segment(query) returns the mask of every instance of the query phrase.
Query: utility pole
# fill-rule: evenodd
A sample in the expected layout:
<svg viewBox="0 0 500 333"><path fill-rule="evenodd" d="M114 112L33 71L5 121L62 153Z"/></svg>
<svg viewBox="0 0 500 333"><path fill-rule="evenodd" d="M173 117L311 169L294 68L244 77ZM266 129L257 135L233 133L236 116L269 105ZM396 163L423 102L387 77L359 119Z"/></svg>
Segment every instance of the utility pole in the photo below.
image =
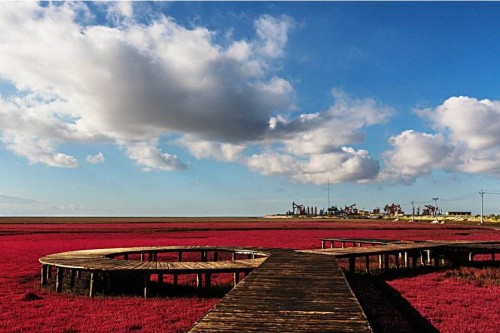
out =
<svg viewBox="0 0 500 333"><path fill-rule="evenodd" d="M411 202L412 206L412 222L415 222L415 212L414 201Z"/></svg>
<svg viewBox="0 0 500 333"><path fill-rule="evenodd" d="M331 207L330 204L330 188L329 175L328 177L327 189L328 195L328 205L327 209L329 209Z"/></svg>
<svg viewBox="0 0 500 333"><path fill-rule="evenodd" d="M483 198L485 193L481 188L481 191L479 193L481 197L481 215L480 224L483 224L484 223L484 219L483 215L484 211L483 212L484 207Z"/></svg>

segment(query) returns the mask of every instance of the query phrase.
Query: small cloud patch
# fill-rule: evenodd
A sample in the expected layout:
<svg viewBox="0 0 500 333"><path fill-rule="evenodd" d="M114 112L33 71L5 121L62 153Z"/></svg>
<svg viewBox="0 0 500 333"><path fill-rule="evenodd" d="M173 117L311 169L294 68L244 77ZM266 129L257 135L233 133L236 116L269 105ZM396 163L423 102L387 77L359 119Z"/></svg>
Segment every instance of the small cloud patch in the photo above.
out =
<svg viewBox="0 0 500 333"><path fill-rule="evenodd" d="M105 158L102 152L100 152L95 155L88 155L86 159L88 163L93 164L100 164L104 163L105 159Z"/></svg>

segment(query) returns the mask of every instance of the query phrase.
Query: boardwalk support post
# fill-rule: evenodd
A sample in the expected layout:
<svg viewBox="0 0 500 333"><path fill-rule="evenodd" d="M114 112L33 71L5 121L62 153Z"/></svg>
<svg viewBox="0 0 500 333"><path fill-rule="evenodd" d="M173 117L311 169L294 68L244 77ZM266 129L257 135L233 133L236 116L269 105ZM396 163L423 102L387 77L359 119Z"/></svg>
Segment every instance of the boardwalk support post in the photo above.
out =
<svg viewBox="0 0 500 333"><path fill-rule="evenodd" d="M349 271L352 273L356 272L355 271L355 265L356 257L352 256L350 256L349 259Z"/></svg>
<svg viewBox="0 0 500 333"><path fill-rule="evenodd" d="M235 272L234 275L234 286L235 286L239 283L240 279L239 272Z"/></svg>
<svg viewBox="0 0 500 333"><path fill-rule="evenodd" d="M149 294L150 282L150 275L151 274L148 273L144 274L144 288L143 292L144 298L148 298Z"/></svg>
<svg viewBox="0 0 500 333"><path fill-rule="evenodd" d="M198 289L201 289L202 285L202 273L197 273L197 278L196 285Z"/></svg>
<svg viewBox="0 0 500 333"><path fill-rule="evenodd" d="M417 254L414 250L411 255L412 257L412 269L415 270L416 270L417 266L418 255Z"/></svg>
<svg viewBox="0 0 500 333"><path fill-rule="evenodd" d="M52 274L52 266L48 265L47 266L46 275L46 279L49 280Z"/></svg>
<svg viewBox="0 0 500 333"><path fill-rule="evenodd" d="M75 277L76 273L74 269L71 269L70 272L70 288L73 288L75 283Z"/></svg>
<svg viewBox="0 0 500 333"><path fill-rule="evenodd" d="M205 276L205 287L206 289L210 289L211 287L211 273L206 273Z"/></svg>
<svg viewBox="0 0 500 333"><path fill-rule="evenodd" d="M59 267L57 267L56 274L56 292L60 292L62 291L63 281L63 268Z"/></svg>
<svg viewBox="0 0 500 333"><path fill-rule="evenodd" d="M91 272L90 274L90 278L89 295L91 297L93 297L95 293L95 274L97 273Z"/></svg>
<svg viewBox="0 0 500 333"><path fill-rule="evenodd" d="M43 265L42 263L41 270L41 285L43 286L47 285L47 265Z"/></svg>

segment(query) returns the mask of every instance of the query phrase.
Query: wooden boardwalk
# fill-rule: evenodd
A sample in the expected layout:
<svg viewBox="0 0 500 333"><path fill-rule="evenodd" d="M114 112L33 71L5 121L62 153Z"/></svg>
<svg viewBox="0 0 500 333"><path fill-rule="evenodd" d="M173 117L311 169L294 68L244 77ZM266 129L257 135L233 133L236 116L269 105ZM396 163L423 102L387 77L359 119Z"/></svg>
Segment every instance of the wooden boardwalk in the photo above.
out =
<svg viewBox="0 0 500 333"><path fill-rule="evenodd" d="M340 238L321 238L322 249L300 250L298 252L320 254L333 256L339 259L349 259L349 269L352 273L356 268L356 262L357 258L365 258L365 271L370 272L370 261L373 256L378 257L379 268L386 270L391 269L391 262L390 257L393 256L394 268L409 267L415 269L419 266L428 266L433 264L438 267L443 259L452 259L456 261L467 262L471 262L475 254L487 254L491 255L491 260L495 261L496 254L500 252L500 246L499 242L493 241L422 241L414 242L392 241L375 246L361 246L361 244L377 245L377 241L373 240L367 240ZM336 243L341 243L342 247L337 247L325 248L325 241L331 242L332 247ZM351 243L354 247L343 247L347 243Z"/></svg>
<svg viewBox="0 0 500 333"><path fill-rule="evenodd" d="M40 258L42 284L47 284L52 267L56 267L56 291L62 291L63 270L69 270L72 285L76 274L82 271L90 272L90 295L93 295L93 286L96 274L106 274L110 272L125 274L129 272L140 273L144 278L144 296L147 297L151 274L158 274L158 283L162 283L162 274L173 274L175 284L177 274L196 274L199 288L204 274L205 287L210 287L210 274L219 272L234 273L236 286L207 314L189 332L373 332L361 307L351 290L336 259L349 259L349 270L353 272L357 268L356 259L364 258L366 271L370 271L370 257L378 257L379 268L386 270L391 268L408 267L416 268L418 263L422 265L438 265L441 259L472 261L474 255L491 255L492 262L500 251L500 243L495 241L432 241L410 242L369 239L323 238L322 249L308 250L267 249L248 249L194 246L148 247L75 251L53 254ZM167 252L176 252L178 261L160 261L156 255ZM200 254L200 261L188 262L182 260L185 252L195 252ZM232 260L218 260L218 255L224 252L231 252ZM253 272L238 284L240 273ZM132 255L140 255L140 260L129 260ZM335 244L342 244L342 248L334 248ZM325 248L326 242L333 248ZM350 243L353 247L343 247Z"/></svg>
<svg viewBox="0 0 500 333"><path fill-rule="evenodd" d="M174 281L174 285L177 285L177 277L181 274L197 274L197 287L202 288L202 280L205 280L205 287L210 288L212 273L233 273L235 286L239 281L240 273L247 274L264 262L269 254L258 250L238 248L195 246L167 246L165 247L146 247L101 249L72 251L53 254L42 257L38 261L42 264L41 271L41 285L47 285L51 275L52 266L56 268L55 290L60 293L63 287L64 271L70 271L70 288L74 287L76 276L80 276L82 271L90 273L89 296L93 296L98 275L106 275L108 280L108 285L111 285L110 272L126 275L133 273L140 273L143 277L144 298L149 296L151 274L158 274L158 280L162 282L164 274L172 274ZM177 261L158 261L158 254L177 253ZM196 253L200 254L200 261L183 261L183 253ZM218 260L218 255L225 252L231 254L233 260ZM128 260L131 255L140 255L140 260ZM212 253L213 261L208 261L208 253ZM236 258L243 255L246 259Z"/></svg>
<svg viewBox="0 0 500 333"><path fill-rule="evenodd" d="M321 255L282 250L273 250L272 254L260 267L256 269L229 293L201 320L189 332L372 332L364 313L348 285L344 276L335 259Z"/></svg>

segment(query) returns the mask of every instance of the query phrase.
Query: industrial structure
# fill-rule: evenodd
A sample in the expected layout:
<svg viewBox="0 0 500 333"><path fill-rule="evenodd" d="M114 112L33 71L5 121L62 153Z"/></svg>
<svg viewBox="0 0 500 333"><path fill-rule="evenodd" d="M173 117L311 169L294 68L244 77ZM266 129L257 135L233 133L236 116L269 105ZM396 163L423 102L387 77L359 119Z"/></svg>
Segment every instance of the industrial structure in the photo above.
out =
<svg viewBox="0 0 500 333"><path fill-rule="evenodd" d="M378 207L370 211L356 208L356 203L349 205L339 206L333 205L327 208L318 209L318 206L308 206L294 202L292 204L292 209L284 214L289 217L336 217L347 218L351 217L366 218L393 218L397 219L405 215L405 213L400 204L392 202L385 205L382 209ZM417 216L424 217L426 216L435 218L439 216L443 215L442 209L433 205L425 205L423 208L417 207L412 202L412 208L410 214L414 219ZM445 216L471 216L471 211L447 211Z"/></svg>

